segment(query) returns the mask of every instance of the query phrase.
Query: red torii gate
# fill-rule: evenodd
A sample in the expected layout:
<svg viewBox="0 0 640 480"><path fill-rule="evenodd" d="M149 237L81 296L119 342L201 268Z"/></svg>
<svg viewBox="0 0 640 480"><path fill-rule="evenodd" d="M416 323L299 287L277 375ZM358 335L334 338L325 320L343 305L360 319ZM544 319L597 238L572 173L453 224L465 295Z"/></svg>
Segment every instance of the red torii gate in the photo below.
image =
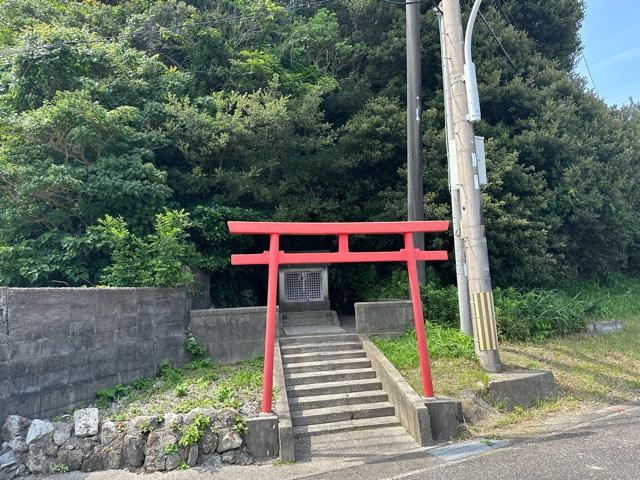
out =
<svg viewBox="0 0 640 480"><path fill-rule="evenodd" d="M424 322L417 272L417 261L443 261L448 259L447 251L425 251L414 247L413 233L448 231L449 221L373 222L349 223L300 223L278 222L251 222L229 221L228 226L231 234L270 235L270 250L257 254L232 254L231 265L269 265L265 344L262 411L269 414L272 410L272 392L274 351L276 320L276 306L277 284L279 265L286 264L368 263L375 262L402 262L407 264L411 300L412 301L424 396L433 398L433 390ZM279 250L279 241L281 235L336 235L338 239L338 251L317 253L287 253ZM397 251L369 252L350 252L349 247L349 234L402 234L404 238L404 248Z"/></svg>

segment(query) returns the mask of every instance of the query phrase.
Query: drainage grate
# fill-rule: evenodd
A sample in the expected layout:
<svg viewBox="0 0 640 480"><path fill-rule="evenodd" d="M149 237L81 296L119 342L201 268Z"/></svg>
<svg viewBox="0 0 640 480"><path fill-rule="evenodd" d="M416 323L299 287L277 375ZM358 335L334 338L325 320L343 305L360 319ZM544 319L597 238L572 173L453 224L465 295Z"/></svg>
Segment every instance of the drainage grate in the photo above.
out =
<svg viewBox="0 0 640 480"><path fill-rule="evenodd" d="M482 440L477 440L462 442L430 449L427 451L432 455L448 461L454 461L491 450L509 445L509 441L505 440Z"/></svg>

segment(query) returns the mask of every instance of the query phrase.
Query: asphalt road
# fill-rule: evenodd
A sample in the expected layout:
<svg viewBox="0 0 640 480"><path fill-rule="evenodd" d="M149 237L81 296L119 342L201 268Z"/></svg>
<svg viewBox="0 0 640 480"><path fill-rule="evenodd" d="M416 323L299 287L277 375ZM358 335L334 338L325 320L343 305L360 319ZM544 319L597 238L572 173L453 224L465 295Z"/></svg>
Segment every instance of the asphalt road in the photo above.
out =
<svg viewBox="0 0 640 480"><path fill-rule="evenodd" d="M551 427L549 432L529 437L512 438L509 446L451 462L433 458L425 450L332 472L325 472L317 475L298 477L307 480L341 479L374 480L583 480L589 479L606 480L640 480L640 406L620 406L584 415L581 419L559 424L556 428Z"/></svg>
<svg viewBox="0 0 640 480"><path fill-rule="evenodd" d="M614 407L547 424L541 433L527 437L512 438L508 446L455 461L447 461L429 454L429 449L420 448L401 429L376 435L375 431L352 433L341 438L318 437L318 443L298 446L302 449L299 463L288 465L261 464L249 467L227 467L217 470L195 469L161 474L139 475L123 471L100 472L91 474L75 473L42 477L48 480L229 480L416 480L486 480L640 480L640 405L621 407Z"/></svg>
<svg viewBox="0 0 640 480"><path fill-rule="evenodd" d="M562 431L531 438L517 440L509 447L496 450L453 463L445 463L425 469L393 476L394 480L442 479L453 480L548 480L554 479L571 480L596 479L601 480L640 480L640 407L636 407Z"/></svg>

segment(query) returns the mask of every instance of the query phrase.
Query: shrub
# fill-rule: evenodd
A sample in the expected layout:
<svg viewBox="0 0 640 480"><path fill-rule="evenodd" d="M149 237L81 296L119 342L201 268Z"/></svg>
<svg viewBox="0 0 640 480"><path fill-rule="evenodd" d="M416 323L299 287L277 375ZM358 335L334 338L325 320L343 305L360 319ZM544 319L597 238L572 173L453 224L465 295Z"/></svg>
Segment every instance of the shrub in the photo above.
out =
<svg viewBox="0 0 640 480"><path fill-rule="evenodd" d="M153 387L154 383L154 379L150 378L141 377L134 380L131 385L134 389L141 391L147 391L151 389Z"/></svg>
<svg viewBox="0 0 640 480"><path fill-rule="evenodd" d="M245 418L239 415L235 417L234 425L232 426L232 430L233 430L239 434L242 435L246 434L248 430L248 426Z"/></svg>
<svg viewBox="0 0 640 480"><path fill-rule="evenodd" d="M237 408L240 402L236 398L235 392L229 385L225 384L220 384L216 392L215 396L216 400L220 406L225 407Z"/></svg>
<svg viewBox="0 0 640 480"><path fill-rule="evenodd" d="M170 443L172 444L167 444L164 449L164 453L167 455L172 455L176 453L177 453L178 449L177 443Z"/></svg>
<svg viewBox="0 0 640 480"><path fill-rule="evenodd" d="M586 317L597 316L602 312L602 303L607 300L593 295L586 296L579 293L570 295L557 290L538 289L529 291L521 291L513 288L505 289L495 288L494 295L498 332L502 340L514 340L542 339L554 335L563 335L583 331ZM457 290L455 286L438 286L434 281L422 286L421 295L425 312L425 319L433 325L447 326L457 328L459 323ZM407 274L399 270L394 272L390 281L378 289L375 298L409 298Z"/></svg>
<svg viewBox="0 0 640 480"><path fill-rule="evenodd" d="M127 396L130 392L129 387L124 386L120 384L113 387L101 389L96 392L96 398L97 396L96 404L102 407L106 406L115 401L116 399Z"/></svg>
<svg viewBox="0 0 640 480"><path fill-rule="evenodd" d="M171 386L175 386L180 383L183 379L184 375L180 369L174 368L169 360L166 359L161 361L158 367L157 372L157 376L163 380L166 385Z"/></svg>
<svg viewBox="0 0 640 480"><path fill-rule="evenodd" d="M193 247L187 240L188 236L186 229L189 224L188 214L183 211L167 211L156 215L154 233L142 238L131 232L122 218L115 218L108 215L98 221L99 225L92 228L93 234L101 237L105 246L110 250L111 264L103 270L101 280L104 285L118 287L179 287L189 284L193 281L193 274L183 266L195 255Z"/></svg>
<svg viewBox="0 0 640 480"><path fill-rule="evenodd" d="M174 390L174 392L177 397L184 397L188 395L188 387L183 384L179 384L181 385L176 386Z"/></svg>
<svg viewBox="0 0 640 480"><path fill-rule="evenodd" d="M159 362L159 364L157 370L157 376L160 377L165 377L169 375L173 369L173 367L170 360L168 359L164 359Z"/></svg>
<svg viewBox="0 0 640 480"><path fill-rule="evenodd" d="M53 463L49 465L49 469L48 469L50 474L65 473L69 472L69 466L65 464L57 463Z"/></svg>
<svg viewBox="0 0 640 480"><path fill-rule="evenodd" d="M185 342L185 348L193 360L198 360L204 358L207 352L206 347L197 342L196 338L190 337Z"/></svg>
<svg viewBox="0 0 640 480"><path fill-rule="evenodd" d="M436 282L429 282L421 287L421 298L423 302L423 307L425 311L425 319L434 324L454 327L459 324L459 320L457 290L455 286L438 286ZM390 281L380 287L374 295L375 299L410 299L407 273L401 270L395 270Z"/></svg>
<svg viewBox="0 0 640 480"><path fill-rule="evenodd" d="M578 295L572 296L556 290L544 290L540 289L524 292L512 289L498 289L494 291L498 331L502 338L513 340L542 339L554 335L563 335L583 331L585 324L585 318L599 308L593 301L583 299Z"/></svg>
<svg viewBox="0 0 640 480"><path fill-rule="evenodd" d="M448 286L439 288L432 284L427 284L426 290L421 294L425 311L425 317L429 322L440 325L454 327L459 326L459 316L457 290L455 286Z"/></svg>

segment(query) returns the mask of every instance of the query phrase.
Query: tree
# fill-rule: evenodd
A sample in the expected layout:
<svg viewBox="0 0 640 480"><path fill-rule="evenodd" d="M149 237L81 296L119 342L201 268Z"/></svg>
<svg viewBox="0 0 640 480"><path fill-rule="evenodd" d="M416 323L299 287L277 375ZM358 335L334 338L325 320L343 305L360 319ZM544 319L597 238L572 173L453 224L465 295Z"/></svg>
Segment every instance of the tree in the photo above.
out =
<svg viewBox="0 0 640 480"><path fill-rule="evenodd" d="M242 0L63 2L48 0L8 0L0 4L0 283L14 285L80 285L97 283L115 264L95 234L95 226L107 217L126 225L131 248L153 235L158 213L184 209L193 222L187 229L194 247L181 261L215 271L214 301L221 305L260 303L261 272L228 268L229 252L263 248L225 235L225 221L235 218L302 221L392 220L405 218L406 196L404 9L377 0L289 2ZM514 63L508 61L483 22L476 27L474 42L483 117L476 130L487 139L489 182L483 193L493 278L499 285L533 286L573 275L588 276L638 271L640 234L638 183L640 123L637 103L609 109L572 70L581 47L578 32L584 12L583 1L504 0L484 5L482 11ZM425 185L425 208L428 218L449 217L439 36L432 7L424 2L422 19ZM390 275L387 267L349 272L336 269L332 282L343 287L343 304ZM323 240L288 239L287 248L332 248ZM365 248L388 248L398 239L370 238L353 240ZM436 270L443 281L454 278L451 262ZM433 239L433 245L452 250L450 235Z"/></svg>

